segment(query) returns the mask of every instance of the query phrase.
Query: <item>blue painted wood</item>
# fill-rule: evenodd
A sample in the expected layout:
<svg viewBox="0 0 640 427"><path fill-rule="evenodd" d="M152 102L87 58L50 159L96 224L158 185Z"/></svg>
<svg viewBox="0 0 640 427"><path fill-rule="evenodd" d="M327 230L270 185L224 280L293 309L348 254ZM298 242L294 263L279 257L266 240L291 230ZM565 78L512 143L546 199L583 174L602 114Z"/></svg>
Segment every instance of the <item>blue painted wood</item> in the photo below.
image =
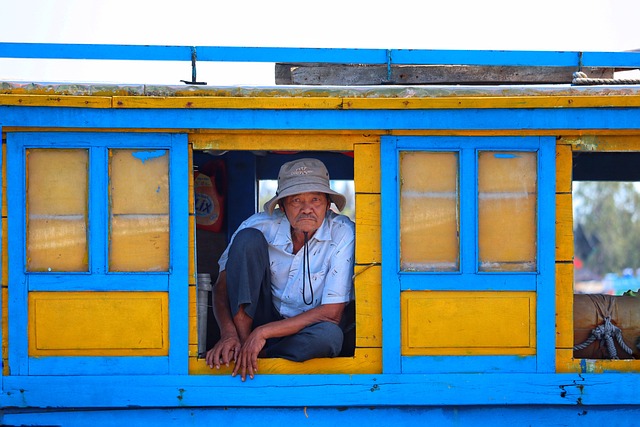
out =
<svg viewBox="0 0 640 427"><path fill-rule="evenodd" d="M263 47L191 46L125 45L103 44L14 43L13 43L0 43L0 57L11 58L126 60L183 61L191 61L193 51L199 61L326 63L379 64L416 65L425 64L528 66L568 66L623 67L634 68L640 66L640 55L634 52L588 52L540 51L464 50L383 49L327 48Z"/></svg>
<svg viewBox="0 0 640 427"><path fill-rule="evenodd" d="M463 252L462 256L464 260L471 260L470 265L461 273L446 273L426 272L422 273L408 272L403 272L399 278L401 290L447 290L458 289L463 281L465 290L482 291L535 291L537 287L537 278L535 273L523 273L519 274L503 273L481 273L475 274L476 266L475 257L476 251L475 247L468 243L467 247L474 249ZM463 216L460 224L462 228L468 224L462 223ZM470 240L476 241L474 234ZM475 218L471 225L476 225Z"/></svg>
<svg viewBox="0 0 640 427"><path fill-rule="evenodd" d="M556 208L555 191L556 165L555 158L556 154L555 137L540 137L540 143L538 163L538 230L537 253L539 274L538 279L537 302L537 368L538 372L554 372L556 368L555 363L556 322L555 297L555 214Z"/></svg>
<svg viewBox="0 0 640 427"><path fill-rule="evenodd" d="M84 273L70 273L62 275L57 273L30 273L28 280L28 291L34 291L155 291L165 292L169 291L169 273L111 273L103 274L104 266L98 266L93 270L94 274Z"/></svg>
<svg viewBox="0 0 640 427"><path fill-rule="evenodd" d="M506 286L527 287L531 286L526 276L516 282L508 281L502 281L500 277L491 277L491 283L484 281L490 277L476 276L478 255L477 242L477 196L477 166L475 150L460 150L464 140L446 138L442 140L434 140L444 144L444 148L448 150L447 145L457 146L459 155L458 172L459 185L458 190L459 225L460 233L459 239L460 249L459 254L460 270L466 277L471 278L470 290L487 286L500 288ZM440 287L437 280L429 280L430 284L436 285L433 289ZM448 276L444 274L442 285L446 284ZM404 281L404 276L400 279Z"/></svg>
<svg viewBox="0 0 640 427"><path fill-rule="evenodd" d="M482 373L478 374L342 375L257 375L243 384L238 377L202 375L198 376L170 375L58 376L6 377L4 393L0 397L2 407L69 407L79 408L112 407L224 407L228 406L273 407L315 407L330 406L349 407L390 406L407 407L423 405L459 406L466 405L554 405L574 407L578 405L640 405L640 396L634 392L640 385L639 374L546 374L524 373Z"/></svg>
<svg viewBox="0 0 640 427"><path fill-rule="evenodd" d="M45 411L27 411L16 409L5 409L0 420L5 425L40 425L44 426L63 425L67 427L106 426L197 426L210 424L225 425L295 426L300 425L317 426L338 425L397 426L423 425L427 419L429 425L446 427L480 425L499 427L528 426L583 426L587 425L610 426L631 426L636 424L640 414L640 409L626 405L617 405L609 407L581 406L554 407L465 406L447 407L431 406L409 407L384 407L369 408L340 406L325 408L319 408L303 406L290 408L253 408L249 410L238 408L154 408L146 409L134 408L124 411L116 411L105 409L95 409L79 411L57 408L51 408Z"/></svg>
<svg viewBox="0 0 640 427"><path fill-rule="evenodd" d="M77 375L86 376L107 374L112 376L121 375L149 375L170 374L169 357L163 356L121 356L101 357L76 356L72 357L29 357L29 375Z"/></svg>
<svg viewBox="0 0 640 427"><path fill-rule="evenodd" d="M189 148L187 134L171 134L171 150L169 154L170 216L169 315L169 373L174 374L188 374L188 351L189 323L189 299L187 283L189 283L189 194L188 190L191 173L185 166L189 164Z"/></svg>
<svg viewBox="0 0 640 427"><path fill-rule="evenodd" d="M8 249L10 262L9 289L10 340L9 365L12 375L37 374L65 372L59 366L67 366L72 373L75 365L57 357L28 358L27 307L27 290L76 291L92 290L169 291L169 371L166 363L160 363L162 369L156 373L186 374L188 370L188 269L188 201L189 171L184 167L188 162L188 142L186 134L102 133L88 133L26 132L9 134L7 138L7 155L10 160L7 188L11 191L9 231L12 239ZM29 273L25 271L25 217L26 203L25 180L25 148L84 147L89 150L89 239L90 273ZM110 148L143 148L169 150L170 215L170 267L167 273L108 273L109 222L108 165ZM89 358L93 374L110 374L112 364L128 360L106 357ZM139 366L145 372L158 367L158 363L144 363L140 358L130 357L131 368L122 368L124 373L134 373ZM86 365L78 364L77 369Z"/></svg>
<svg viewBox="0 0 640 427"><path fill-rule="evenodd" d="M445 372L449 374L458 373L472 373L476 372L491 373L511 373L536 372L536 356L492 356L432 356L428 357L410 356L406 356L402 357L402 372L406 374L435 373L440 373Z"/></svg>
<svg viewBox="0 0 640 427"><path fill-rule="evenodd" d="M397 178L398 161L394 138L386 136L381 136L381 162L380 166L381 176L381 213L385 224L381 228L382 262L382 309L382 367L384 373L401 373L401 348L400 333L401 329L400 312L400 288L398 280L399 248L397 233L399 226L398 206L399 208L398 188L399 184Z"/></svg>
<svg viewBox="0 0 640 427"><path fill-rule="evenodd" d="M384 198L389 194L392 202L384 202L390 206L383 207L383 218L401 209L398 202L400 190L397 184L400 175L398 161L401 151L457 151L459 155L461 243L460 247L461 273L419 272L401 272L398 256L399 228L396 220L383 228L383 259L395 260L395 265L386 268L383 262L383 287L398 284L401 290L442 290L465 291L481 290L534 291L538 293L537 320L537 358L525 358L521 361L516 358L470 358L463 369L478 368L477 373L503 366L506 370L528 368L534 373L538 368L545 372L555 371L555 310L553 285L541 287L541 283L553 284L554 277L555 231L554 215L555 207L555 140L550 137L544 139L544 147L539 137L429 137L412 136L408 137L382 137L383 142L392 147L384 149L381 155L390 157L388 168L382 176ZM477 180L479 151L502 151L517 151L538 152L538 239L537 274L525 272L521 273L478 272L478 196ZM402 372L405 373L405 362L409 363L413 372L423 367L430 372L438 368L445 372L449 372L456 367L441 362L447 358L428 356L402 357ZM383 335L399 334L400 326L383 321ZM388 305L392 294L385 295L383 289L383 301ZM515 368L508 363L515 360ZM395 252L384 252L387 247ZM539 251L546 251L543 256ZM527 359L528 363L520 363Z"/></svg>
<svg viewBox="0 0 640 427"><path fill-rule="evenodd" d="M359 130L386 129L409 130L490 130L499 129L516 131L543 129L577 130L602 129L640 129L640 123L637 119L637 109L631 108L521 109L419 110L404 111L396 110L275 110L141 109L92 109L76 108L0 106L0 125L5 126L64 127L126 129L152 129L165 128L188 129L193 128L208 129L309 130Z"/></svg>
<svg viewBox="0 0 640 427"><path fill-rule="evenodd" d="M11 375L26 375L28 371L28 361L25 356L28 351L28 337L26 304L27 298L27 280L24 273L25 269L26 228L24 212L25 208L24 203L26 188L24 176L25 152L23 144L13 142L14 134L8 134L6 146L7 160L7 212L16 212L16 215L8 215L8 247L4 249L8 251L8 318L12 320L8 330L8 339L11 344L8 350L8 361Z"/></svg>
<svg viewBox="0 0 640 427"><path fill-rule="evenodd" d="M52 139L45 138L47 144L57 145L70 139L76 144L81 141L84 147L89 147L89 166L88 209L89 267L92 277L90 281L86 281L84 287L99 277L101 278L95 281L97 286L104 286L109 287L109 281L112 287L114 283L122 283L121 281L107 280L110 276L104 276L109 270L109 203L109 154L106 146L93 146L85 135L68 135L60 134ZM41 137L33 135L32 140L41 141ZM68 279L76 279L75 275L70 275ZM32 275L29 275L29 282L31 283ZM72 282L67 285L72 287ZM38 274L32 278L38 278Z"/></svg>

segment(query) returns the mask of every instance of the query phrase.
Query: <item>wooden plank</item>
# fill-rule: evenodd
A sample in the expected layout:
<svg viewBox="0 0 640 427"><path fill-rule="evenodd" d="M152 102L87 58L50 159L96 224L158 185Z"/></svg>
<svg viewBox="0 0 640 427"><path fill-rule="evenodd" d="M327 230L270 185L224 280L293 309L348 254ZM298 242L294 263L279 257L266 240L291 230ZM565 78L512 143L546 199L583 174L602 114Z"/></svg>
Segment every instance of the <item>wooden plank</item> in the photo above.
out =
<svg viewBox="0 0 640 427"><path fill-rule="evenodd" d="M391 65L390 70L384 65L320 64L316 63L298 64L277 63L275 70L275 81L277 85L376 85L385 84L408 85L441 84L548 84L571 83L576 67L511 66L428 65ZM592 78L613 78L613 68L602 68L586 67L581 70Z"/></svg>
<svg viewBox="0 0 640 427"><path fill-rule="evenodd" d="M573 244L573 222L572 199L572 195L569 193L556 194L556 261L560 261L573 262L574 249Z"/></svg>
<svg viewBox="0 0 640 427"><path fill-rule="evenodd" d="M354 144L354 179L355 191L358 193L380 193L380 147L379 140L377 144Z"/></svg>
<svg viewBox="0 0 640 427"><path fill-rule="evenodd" d="M563 136L559 139L559 143L571 145L574 151L585 151L589 152L596 151L640 151L640 135L627 132L626 130L626 134L617 134L613 132L607 132L604 134L594 134L574 136Z"/></svg>
<svg viewBox="0 0 640 427"><path fill-rule="evenodd" d="M163 292L30 292L28 298L29 356L37 356L68 355L72 356L121 355L166 355L169 349L168 322L168 294Z"/></svg>
<svg viewBox="0 0 640 427"><path fill-rule="evenodd" d="M382 343L382 318L381 311L382 307L381 290L381 266L374 264L368 265L357 265L355 268L355 281L354 279L356 302L356 347L360 348L365 347L381 347Z"/></svg>
<svg viewBox="0 0 640 427"><path fill-rule="evenodd" d="M586 96L574 93L570 95L547 96L543 95L527 96L454 96L400 98L344 98L341 109L372 110L381 110L388 109L392 110L439 109L489 109L502 108L506 109L557 108L587 108L610 107L640 107L640 97L636 96L619 97L613 96Z"/></svg>
<svg viewBox="0 0 640 427"><path fill-rule="evenodd" d="M357 264L381 263L381 246L381 214L380 195L374 194L356 194L356 216L355 220L356 226L356 239L355 258Z"/></svg>
<svg viewBox="0 0 640 427"><path fill-rule="evenodd" d="M2 323L2 351L3 371L3 375L9 375L8 350L8 289L5 282L1 288L2 296L2 317L1 315Z"/></svg>
<svg viewBox="0 0 640 427"><path fill-rule="evenodd" d="M528 355L535 354L536 338L536 292L438 292L406 291L401 293L402 307L401 311L402 323L402 355L478 355L499 354Z"/></svg>
<svg viewBox="0 0 640 427"><path fill-rule="evenodd" d="M195 133L189 134L189 141L193 146L193 150L253 150L262 151L266 150L273 151L328 151L353 151L355 142L365 142L375 137L359 135L348 135L325 133L265 133L253 132L249 133Z"/></svg>
<svg viewBox="0 0 640 427"><path fill-rule="evenodd" d="M3 218L7 218L7 208L6 187L7 183L6 174L6 141L3 137L2 144L2 149L0 161L2 165L1 172L2 181L1 194L1 214ZM7 246L2 246L5 248Z"/></svg>
<svg viewBox="0 0 640 427"><path fill-rule="evenodd" d="M49 95L5 94L0 94L0 105L17 106L36 106L59 107L103 108L110 108L112 102L110 97L90 96L81 96L61 95L53 94Z"/></svg>
<svg viewBox="0 0 640 427"><path fill-rule="evenodd" d="M580 361L573 359L573 349L557 349L556 352L556 372L561 373L577 373L581 372Z"/></svg>
<svg viewBox="0 0 640 427"><path fill-rule="evenodd" d="M230 109L341 109L343 100L339 97L244 97L222 96L199 96L195 97L181 96L164 97L148 96L114 96L112 102L113 108L158 108L201 109L217 109L221 108Z"/></svg>
<svg viewBox="0 0 640 427"><path fill-rule="evenodd" d="M571 193L572 189L572 150L570 145L562 144L556 144L556 193Z"/></svg>
<svg viewBox="0 0 640 427"><path fill-rule="evenodd" d="M325 358L312 359L304 362L294 362L283 359L259 359L258 364L259 376L267 374L335 374L345 373L350 374L371 374L381 372L381 349L377 348L357 348L353 357ZM191 357L189 359L189 373L192 375L220 375L227 376L231 374L233 365L229 367L223 367L219 370L209 368L204 359Z"/></svg>
<svg viewBox="0 0 640 427"><path fill-rule="evenodd" d="M572 349L574 344L573 335L573 263L567 262L556 262L556 290L555 294L556 314L556 349Z"/></svg>
<svg viewBox="0 0 640 427"><path fill-rule="evenodd" d="M8 218L5 216L3 216L1 225L2 229L2 240L1 238L2 246L2 269L1 274L2 286L8 286L8 224Z"/></svg>

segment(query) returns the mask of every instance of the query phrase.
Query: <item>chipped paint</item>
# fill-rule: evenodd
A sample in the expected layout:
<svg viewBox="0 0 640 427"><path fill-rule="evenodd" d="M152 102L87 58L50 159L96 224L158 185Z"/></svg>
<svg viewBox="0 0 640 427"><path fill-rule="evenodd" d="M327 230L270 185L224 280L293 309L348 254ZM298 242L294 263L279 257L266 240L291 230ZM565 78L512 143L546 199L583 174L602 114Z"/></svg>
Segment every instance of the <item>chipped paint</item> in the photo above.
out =
<svg viewBox="0 0 640 427"><path fill-rule="evenodd" d="M158 158L163 156L166 154L166 150L152 150L150 151L136 151L132 153L132 156L140 160L143 164L148 160Z"/></svg>

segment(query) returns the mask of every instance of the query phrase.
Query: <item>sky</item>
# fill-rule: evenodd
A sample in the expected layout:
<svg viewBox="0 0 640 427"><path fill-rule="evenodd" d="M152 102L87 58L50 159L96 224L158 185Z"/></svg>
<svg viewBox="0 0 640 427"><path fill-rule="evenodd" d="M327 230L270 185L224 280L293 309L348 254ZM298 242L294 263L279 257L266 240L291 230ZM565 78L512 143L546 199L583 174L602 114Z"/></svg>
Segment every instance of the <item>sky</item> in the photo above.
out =
<svg viewBox="0 0 640 427"><path fill-rule="evenodd" d="M0 0L0 42L181 45L188 46L315 47L405 49L524 50L573 51L620 51L640 49L639 0L533 0L528 2L513 0L407 0L400 2L373 0L324 0L320 1L260 0ZM154 84L182 84L179 80L191 80L191 62L95 61L0 59L0 81L141 83ZM274 85L274 64L199 63L197 67L198 79L213 85Z"/></svg>

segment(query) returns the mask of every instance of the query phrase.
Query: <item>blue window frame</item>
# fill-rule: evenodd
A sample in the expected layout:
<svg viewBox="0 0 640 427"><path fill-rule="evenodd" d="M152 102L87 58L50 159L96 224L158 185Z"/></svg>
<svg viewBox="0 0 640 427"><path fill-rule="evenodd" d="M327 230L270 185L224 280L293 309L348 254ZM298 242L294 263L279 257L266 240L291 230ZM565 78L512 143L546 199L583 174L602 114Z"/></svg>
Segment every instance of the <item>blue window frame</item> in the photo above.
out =
<svg viewBox="0 0 640 427"><path fill-rule="evenodd" d="M554 291L555 245L555 139L551 137L486 137L386 136L381 140L382 204L383 230L382 234L383 266L383 369L384 373L433 372L473 372L500 371L553 372L555 368L555 296ZM535 292L536 303L536 350L534 356L485 355L461 356L403 356L401 350L401 291L516 291ZM478 155L484 151L507 152L521 151L537 153L537 196L536 217L535 268L530 271L482 271L479 260L478 217ZM452 271L410 271L401 267L400 252L401 180L400 169L401 155L406 152L440 152L455 153L457 158L458 196L459 266Z"/></svg>
<svg viewBox="0 0 640 427"><path fill-rule="evenodd" d="M11 375L76 374L80 375L113 374L186 374L188 370L188 204L188 143L186 134L149 133L32 132L7 133L7 183L8 205L9 251L9 363ZM167 293L168 297L168 355L154 356L49 356L30 357L29 352L28 304L30 292L149 292ZM27 220L27 152L40 149L84 150L87 154L87 271L62 271L30 270L27 266L26 246ZM110 213L109 178L111 153L118 150L130 150L143 161L160 153L168 155L168 257L168 267L163 271L109 271Z"/></svg>

